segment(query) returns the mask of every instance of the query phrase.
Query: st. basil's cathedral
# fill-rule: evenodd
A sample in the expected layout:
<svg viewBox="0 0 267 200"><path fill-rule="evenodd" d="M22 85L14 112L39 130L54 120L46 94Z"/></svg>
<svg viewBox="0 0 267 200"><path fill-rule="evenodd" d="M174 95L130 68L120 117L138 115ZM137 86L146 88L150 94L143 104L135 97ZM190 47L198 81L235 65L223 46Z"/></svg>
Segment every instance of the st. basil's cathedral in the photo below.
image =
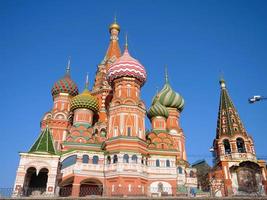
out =
<svg viewBox="0 0 267 200"><path fill-rule="evenodd" d="M141 89L147 79L147 74L144 66L136 59L131 56L127 41L122 55L120 49L118 39L120 27L116 21L109 26L110 42L103 61L98 65L92 90L90 92L88 74L83 91L79 93L78 87L71 77L69 60L64 77L55 82L52 88L53 106L51 110L46 113L41 121L41 132L27 153L20 153L20 159L13 191L13 197L20 196L36 196L41 195L82 197L92 195L97 195L114 197L118 196L169 196L188 195L193 190L196 194L198 183L196 169L191 167L187 160L185 146L185 136L180 124L180 116L184 107L184 99L179 93L175 92L169 82L167 71L165 75L165 83L162 89L153 98L151 107L147 110L144 103L140 97ZM266 171L265 161L257 160L252 139L246 132L227 92L225 82L221 80L222 93L220 102L217 133L214 143L214 155L215 165L209 175L211 186L211 191L217 196L228 196L238 194L259 193L263 196L267 190ZM149 119L151 124L151 131L146 130L145 121L146 115Z"/></svg>

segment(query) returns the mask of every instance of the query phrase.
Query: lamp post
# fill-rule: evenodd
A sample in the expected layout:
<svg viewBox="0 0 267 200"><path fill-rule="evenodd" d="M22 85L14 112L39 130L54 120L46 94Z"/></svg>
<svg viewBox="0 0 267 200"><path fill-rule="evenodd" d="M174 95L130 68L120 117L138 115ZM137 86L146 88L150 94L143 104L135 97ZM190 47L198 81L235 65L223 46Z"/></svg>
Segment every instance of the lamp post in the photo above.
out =
<svg viewBox="0 0 267 200"><path fill-rule="evenodd" d="M254 96L248 99L249 103L252 103L250 104L257 102L258 101L267 100L267 97L265 97L258 95L254 95Z"/></svg>

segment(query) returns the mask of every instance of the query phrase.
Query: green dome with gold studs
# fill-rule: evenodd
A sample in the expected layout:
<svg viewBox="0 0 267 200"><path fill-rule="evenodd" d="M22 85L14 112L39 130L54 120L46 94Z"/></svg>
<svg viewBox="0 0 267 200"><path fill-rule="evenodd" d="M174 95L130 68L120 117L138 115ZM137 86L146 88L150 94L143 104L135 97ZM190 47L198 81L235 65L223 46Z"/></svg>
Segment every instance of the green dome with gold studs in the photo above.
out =
<svg viewBox="0 0 267 200"><path fill-rule="evenodd" d="M72 98L70 105L70 108L73 112L75 109L84 108L94 111L92 112L97 112L99 109L99 107L97 99L93 96L91 94L87 88L82 92L82 93Z"/></svg>
<svg viewBox="0 0 267 200"><path fill-rule="evenodd" d="M158 101L157 96L154 98L156 98L154 102L148 111L147 114L150 119L154 117L161 116L167 118L168 118L169 114L169 113L166 107L164 106Z"/></svg>

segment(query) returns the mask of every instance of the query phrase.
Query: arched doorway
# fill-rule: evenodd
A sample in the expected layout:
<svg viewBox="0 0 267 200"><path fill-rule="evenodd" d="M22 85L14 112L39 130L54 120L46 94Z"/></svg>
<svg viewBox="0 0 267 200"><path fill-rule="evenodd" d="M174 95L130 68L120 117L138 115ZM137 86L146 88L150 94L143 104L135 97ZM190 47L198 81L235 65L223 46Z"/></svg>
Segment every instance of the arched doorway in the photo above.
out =
<svg viewBox="0 0 267 200"><path fill-rule="evenodd" d="M28 168L25 176L24 187L24 195L26 196L35 195L39 195L43 194L46 190L47 185L48 173L49 172L47 168L42 168L37 175L37 169L33 167L29 167L31 168Z"/></svg>
<svg viewBox="0 0 267 200"><path fill-rule="evenodd" d="M95 179L87 179L83 181L82 181L80 185L80 195L78 196L83 197L93 195L95 195L102 196L103 192L103 185L99 180Z"/></svg>
<svg viewBox="0 0 267 200"><path fill-rule="evenodd" d="M67 179L61 183L60 184L59 196L62 197L66 197L71 196L72 192L73 183L74 179L74 177L72 177Z"/></svg>

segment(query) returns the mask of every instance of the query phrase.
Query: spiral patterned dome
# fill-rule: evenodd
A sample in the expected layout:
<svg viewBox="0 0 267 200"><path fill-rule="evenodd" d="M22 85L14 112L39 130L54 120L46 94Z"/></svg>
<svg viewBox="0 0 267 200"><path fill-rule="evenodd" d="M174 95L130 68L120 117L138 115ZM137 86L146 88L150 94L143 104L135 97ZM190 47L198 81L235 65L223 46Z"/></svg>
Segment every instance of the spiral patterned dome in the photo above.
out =
<svg viewBox="0 0 267 200"><path fill-rule="evenodd" d="M166 107L160 104L160 102L156 99L155 103L153 104L152 105L150 109L148 110L147 114L150 119L154 117L161 116L167 118L168 118L169 114L169 113ZM157 98L156 96L155 98Z"/></svg>
<svg viewBox="0 0 267 200"><path fill-rule="evenodd" d="M76 109L80 108L84 108L94 111L92 112L97 112L99 109L99 107L97 99L93 96L91 94L87 88L82 92L82 93L72 98L70 105L70 108L73 112Z"/></svg>
<svg viewBox="0 0 267 200"><path fill-rule="evenodd" d="M53 97L59 94L60 93L66 93L72 96L75 96L79 94L78 88L76 84L71 78L69 74L67 73L64 77L56 82L53 86L51 92Z"/></svg>
<svg viewBox="0 0 267 200"><path fill-rule="evenodd" d="M128 51L128 48L126 47L124 52L122 56L109 68L107 75L107 79L110 84L116 79L122 77L132 77L137 79L141 82L141 86L145 83L147 76L144 66L141 65L140 62L132 57L131 56Z"/></svg>
<svg viewBox="0 0 267 200"><path fill-rule="evenodd" d="M176 108L180 111L182 111L184 106L184 100L182 96L178 93L172 90L172 89L168 82L166 82L162 90L158 93L158 97L153 99L153 104L157 101L159 101L163 106L167 107Z"/></svg>

